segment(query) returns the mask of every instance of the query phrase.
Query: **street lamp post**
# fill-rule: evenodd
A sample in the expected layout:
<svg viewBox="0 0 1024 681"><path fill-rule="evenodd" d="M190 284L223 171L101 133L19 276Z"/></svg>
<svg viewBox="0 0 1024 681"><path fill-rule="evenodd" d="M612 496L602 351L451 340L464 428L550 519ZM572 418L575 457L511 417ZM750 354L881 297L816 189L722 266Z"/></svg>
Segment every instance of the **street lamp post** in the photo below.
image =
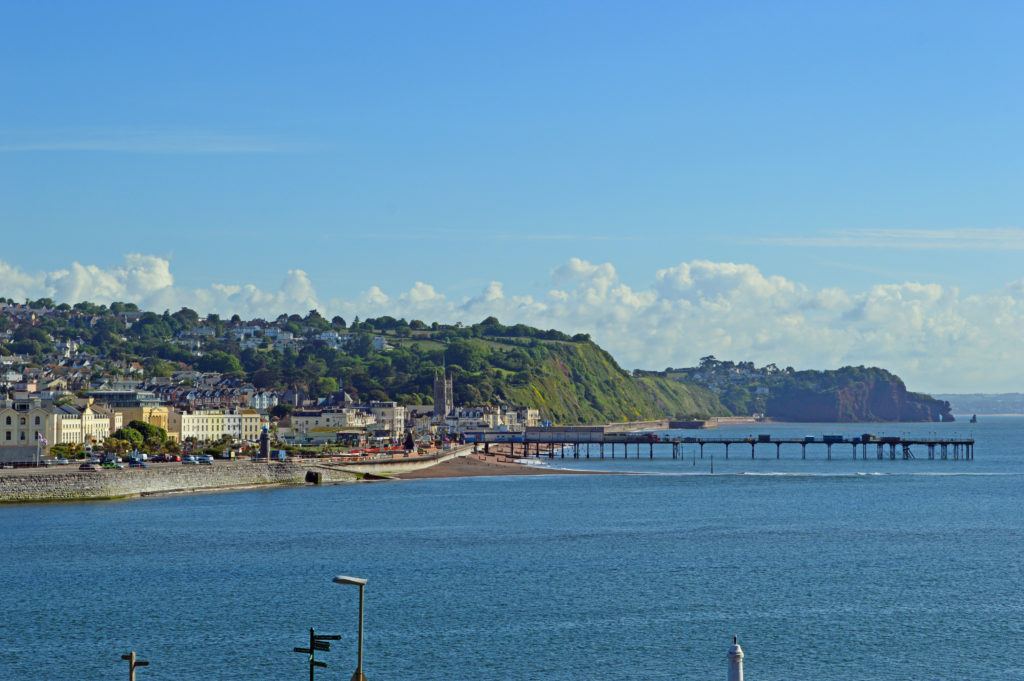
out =
<svg viewBox="0 0 1024 681"><path fill-rule="evenodd" d="M351 681L367 681L362 671L363 651L364 588L367 582L367 579L340 575L333 578L333 582L338 584L358 586L359 590L358 640L357 655L357 667L351 678Z"/></svg>
<svg viewBox="0 0 1024 681"><path fill-rule="evenodd" d="M149 661L138 659L134 649L128 653L121 656L121 659L128 662L129 681L135 681L136 675L136 669L139 667L144 667L149 665Z"/></svg>

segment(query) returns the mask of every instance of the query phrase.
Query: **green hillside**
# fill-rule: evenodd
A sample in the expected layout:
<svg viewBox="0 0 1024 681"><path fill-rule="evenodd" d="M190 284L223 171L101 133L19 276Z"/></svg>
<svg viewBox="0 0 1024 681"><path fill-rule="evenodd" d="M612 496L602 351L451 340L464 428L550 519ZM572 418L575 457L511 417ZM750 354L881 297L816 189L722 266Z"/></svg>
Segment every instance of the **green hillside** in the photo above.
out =
<svg viewBox="0 0 1024 681"><path fill-rule="evenodd" d="M704 417L729 413L711 391L702 388L656 377L635 378L622 370L608 353L589 340L581 342L543 342L531 349L532 360L525 385L509 385L501 390L510 403L538 408L544 417L559 423L591 423L664 418Z"/></svg>
<svg viewBox="0 0 1024 681"><path fill-rule="evenodd" d="M347 322L339 316L328 320L312 309L307 315L281 315L274 320L203 317L186 307L174 313L143 312L131 303L57 305L43 298L29 304L37 318L31 321L0 316L0 331L10 330L9 341L0 339L0 354L20 354L37 367L54 363L54 344L73 340L81 354L91 361L90 378L117 377L134 361L148 378L168 378L184 370L219 373L228 387L247 383L260 390L290 391L297 400L338 398L340 389L357 401L396 400L405 404L430 404L435 376L443 369L454 378L456 404L471 406L503 404L538 408L545 419L564 424L597 423L628 420L723 415L730 413L709 389L659 376L634 377L624 370L585 334L573 335L521 325L505 326L492 316L474 325L431 323L385 317ZM285 331L296 341L282 345L272 340ZM278 415L286 414L289 407L279 404ZM200 353L192 346L202 337Z"/></svg>

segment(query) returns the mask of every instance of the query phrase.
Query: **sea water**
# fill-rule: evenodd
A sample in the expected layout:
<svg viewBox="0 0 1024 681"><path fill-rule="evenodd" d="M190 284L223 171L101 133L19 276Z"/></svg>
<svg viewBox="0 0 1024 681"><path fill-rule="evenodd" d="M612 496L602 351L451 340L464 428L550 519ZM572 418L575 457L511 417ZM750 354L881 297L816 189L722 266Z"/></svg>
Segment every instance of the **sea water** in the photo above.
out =
<svg viewBox="0 0 1024 681"><path fill-rule="evenodd" d="M0 506L0 679L112 679L126 674L120 655L133 648L152 665L139 671L139 680L307 679L308 658L291 650L308 642L308 627L345 637L321 658L330 665L317 678L346 680L354 669L358 590L330 582L336 573L366 577L365 673L370 680L467 679L725 679L727 647L736 633L745 649L747 680L1024 679L1024 454L1024 418L983 418L979 424L743 425L699 434L706 436L861 434L975 436L976 461L928 461L923 447L912 461L852 458L849 446L835 446L830 463L818 444L801 460L799 447L759 447L753 461L748 447L706 447L703 461L689 444L677 461L666 447L623 458L557 459L550 466L626 472L636 475L467 478L265 490L97 503Z"/></svg>

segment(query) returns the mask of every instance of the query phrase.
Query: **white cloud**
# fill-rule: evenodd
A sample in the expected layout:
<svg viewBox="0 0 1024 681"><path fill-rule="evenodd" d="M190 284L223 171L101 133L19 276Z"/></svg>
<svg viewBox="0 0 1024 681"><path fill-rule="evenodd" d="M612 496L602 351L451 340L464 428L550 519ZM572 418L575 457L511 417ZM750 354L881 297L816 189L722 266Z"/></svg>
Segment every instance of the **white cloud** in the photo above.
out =
<svg viewBox="0 0 1024 681"><path fill-rule="evenodd" d="M861 364L883 365L904 377L912 389L938 391L1024 391L1024 355L1018 351L1024 340L1024 281L1012 282L994 292L966 295L956 288L925 282L882 283L860 292L831 287L814 290L785 277L762 273L755 265L694 260L655 270L650 281L637 287L622 281L613 265L574 258L552 272L552 289L536 298L528 292L510 293L501 282L491 282L477 295L456 301L424 281L394 296L376 284L358 296L322 300L305 271L290 270L276 291L245 283L215 283L197 290L176 286L168 259L131 253L119 266L106 268L78 263L54 272L27 272L0 261L0 294L18 299L48 296L64 302L126 300L156 311L188 306L203 312L270 318L285 311L303 313L315 307L328 316L339 314L347 318L385 315L443 322L475 322L493 314L507 324L520 322L571 333L588 332L626 367L658 368L689 365L705 354L806 368Z"/></svg>
<svg viewBox="0 0 1024 681"><path fill-rule="evenodd" d="M433 286L422 282L415 282L414 286L407 292L401 295L400 299L409 301L414 304L422 304L442 301L444 297L435 290Z"/></svg>

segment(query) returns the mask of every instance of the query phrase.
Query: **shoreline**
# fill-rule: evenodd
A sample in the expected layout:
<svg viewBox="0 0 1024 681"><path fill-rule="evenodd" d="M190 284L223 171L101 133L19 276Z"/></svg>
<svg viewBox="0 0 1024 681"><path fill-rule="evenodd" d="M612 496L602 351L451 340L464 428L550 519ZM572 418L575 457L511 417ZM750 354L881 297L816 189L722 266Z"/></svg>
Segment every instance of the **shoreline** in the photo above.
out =
<svg viewBox="0 0 1024 681"><path fill-rule="evenodd" d="M147 469L83 472L71 467L34 469L24 468L0 471L0 507L25 503L49 503L129 500L163 496L245 491L281 487L317 486L393 480L520 475L595 474L595 471L573 471L529 466L515 463L501 456L487 456L473 452L470 445L449 451L421 457L413 456L401 460L371 461L345 465L329 462L296 460L266 463L241 461L219 462L212 467L183 467L179 464L157 464Z"/></svg>
<svg viewBox="0 0 1024 681"><path fill-rule="evenodd" d="M478 477L529 476L554 475L621 475L622 473L611 471L594 471L559 469L515 463L499 455L487 455L471 453L465 456L436 464L430 467L395 475L393 479L408 480L442 479Z"/></svg>

